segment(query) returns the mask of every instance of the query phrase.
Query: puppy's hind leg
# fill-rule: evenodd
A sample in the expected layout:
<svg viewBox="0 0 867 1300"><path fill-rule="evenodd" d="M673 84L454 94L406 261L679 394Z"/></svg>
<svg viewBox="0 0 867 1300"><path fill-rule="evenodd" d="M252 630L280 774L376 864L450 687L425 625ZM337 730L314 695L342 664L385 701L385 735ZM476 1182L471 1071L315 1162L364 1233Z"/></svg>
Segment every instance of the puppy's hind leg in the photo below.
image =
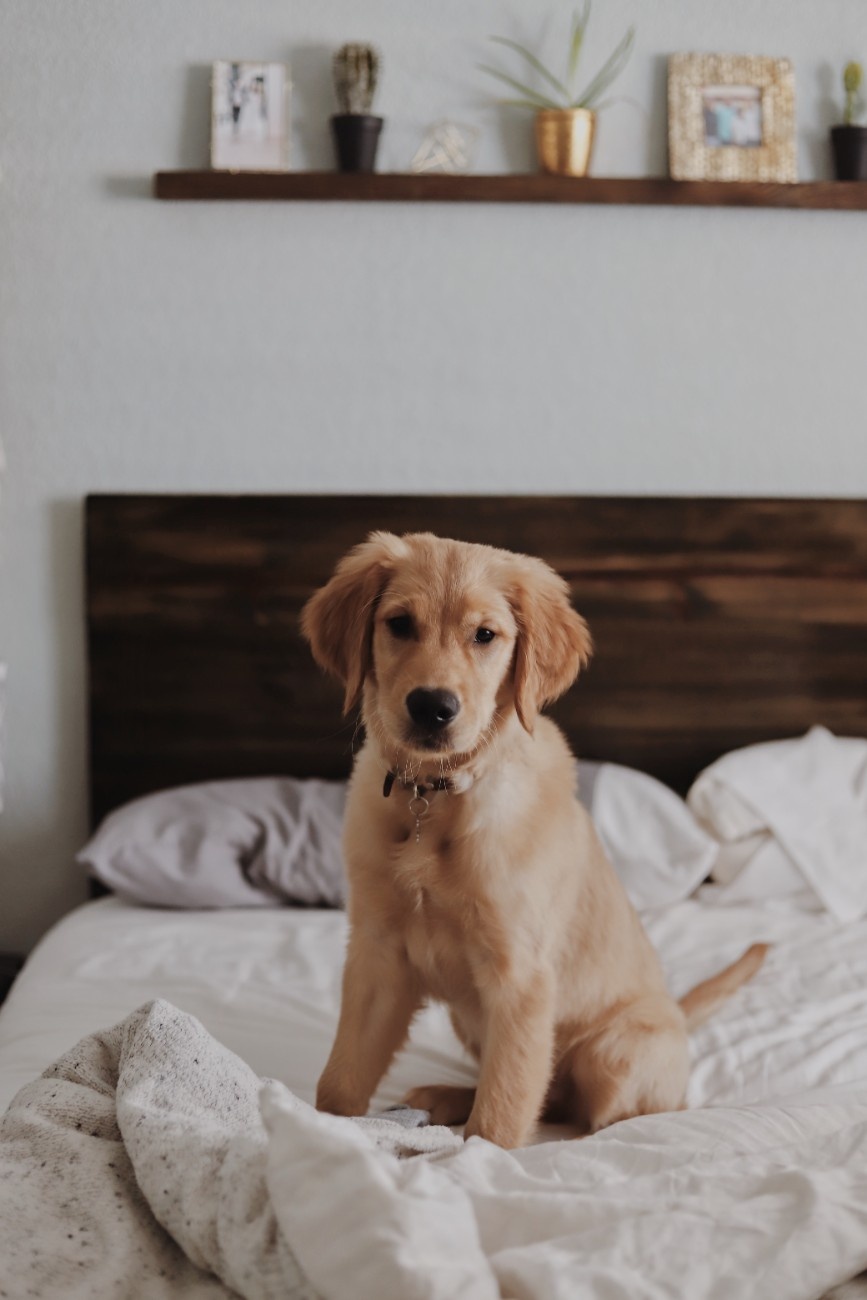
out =
<svg viewBox="0 0 867 1300"><path fill-rule="evenodd" d="M683 1015L675 1004L649 999L625 1008L609 1022L573 1049L569 1068L575 1087L575 1118L581 1131L592 1133L624 1119L640 1115L683 1109L689 1070L688 1042Z"/></svg>

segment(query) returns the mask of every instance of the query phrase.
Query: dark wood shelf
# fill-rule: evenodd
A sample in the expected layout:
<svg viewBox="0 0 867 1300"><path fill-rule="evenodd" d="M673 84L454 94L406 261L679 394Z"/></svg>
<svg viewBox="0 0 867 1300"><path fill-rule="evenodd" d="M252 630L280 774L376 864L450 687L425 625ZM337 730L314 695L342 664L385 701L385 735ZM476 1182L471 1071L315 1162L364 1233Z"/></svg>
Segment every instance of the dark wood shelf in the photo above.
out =
<svg viewBox="0 0 867 1300"><path fill-rule="evenodd" d="M165 200L271 200L316 201L548 203L744 207L867 210L867 182L754 183L750 182L676 181L665 178L563 178L542 173L499 175L467 174L463 175L395 173L353 174L330 172L237 173L204 170L158 172L154 178L154 197Z"/></svg>

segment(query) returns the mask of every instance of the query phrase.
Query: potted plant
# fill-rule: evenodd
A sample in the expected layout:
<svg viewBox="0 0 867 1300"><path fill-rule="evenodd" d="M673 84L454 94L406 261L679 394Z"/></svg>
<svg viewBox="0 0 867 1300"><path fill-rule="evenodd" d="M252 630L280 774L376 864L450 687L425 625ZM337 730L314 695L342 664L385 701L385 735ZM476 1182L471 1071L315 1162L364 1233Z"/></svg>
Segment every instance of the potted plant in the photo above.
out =
<svg viewBox="0 0 867 1300"><path fill-rule="evenodd" d="M591 0L585 0L583 9L573 15L564 79L560 79L528 49L519 43L503 37L491 37L493 41L516 52L541 80L545 89L537 89L490 65L480 65L481 69L509 87L516 95L501 102L535 110L535 136L540 165L543 170L560 175L585 176L589 169L595 133L596 115L608 102L601 98L623 70L632 52L636 28L631 26L601 68L580 91L576 90L578 68L591 11Z"/></svg>
<svg viewBox="0 0 867 1300"><path fill-rule="evenodd" d="M371 45L354 43L344 45L336 53L333 60L334 83L340 112L331 118L339 170L347 172L373 172L378 142L384 119L370 113L377 84L379 68L379 56Z"/></svg>
<svg viewBox="0 0 867 1300"><path fill-rule="evenodd" d="M843 71L844 105L843 123L831 128L831 136L836 178L840 180L867 180L867 127L856 124L856 118L863 111L864 103L861 93L863 81L863 70L860 63L854 61L847 63Z"/></svg>

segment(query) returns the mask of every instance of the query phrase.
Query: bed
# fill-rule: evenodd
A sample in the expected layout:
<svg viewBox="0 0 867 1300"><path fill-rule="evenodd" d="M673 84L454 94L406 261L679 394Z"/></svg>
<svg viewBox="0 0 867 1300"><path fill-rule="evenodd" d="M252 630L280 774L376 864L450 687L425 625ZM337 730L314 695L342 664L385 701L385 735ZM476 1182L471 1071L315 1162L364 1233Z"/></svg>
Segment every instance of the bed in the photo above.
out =
<svg viewBox="0 0 867 1300"><path fill-rule="evenodd" d="M135 798L188 783L275 775L342 780L350 769L355 725L341 718L339 691L316 671L298 634L298 611L341 554L373 528L433 531L542 555L566 576L597 642L595 665L553 712L583 758L640 769L683 795L706 766L743 746L800 736L818 722L837 735L867 738L867 502L593 498L97 496L86 509L92 823ZM458 1194L476 1226L457 1280L427 1233L460 1231L445 1218L405 1219L416 1191L400 1183L400 1231L421 1233L411 1283L362 1268L365 1224L352 1257L350 1228L336 1263L297 1203L292 1251L299 1295L761 1295L819 1297L867 1268L867 923L765 900L721 898L719 885L708 884L644 918L677 995L757 941L775 944L765 970L695 1036L689 1105L700 1110L654 1122L629 1121L590 1143L571 1143L566 1132L544 1128L534 1149L513 1156L441 1153L421 1180L442 1177L442 1159L458 1161ZM258 1077L279 1080L300 1103L310 1103L335 1029L346 918L340 910L306 907L175 910L137 907L112 895L94 898L64 919L36 948L0 1014L0 1109L69 1049L157 998L191 1016ZM373 1102L381 1111L418 1083L472 1083L473 1069L439 1007L429 1007ZM218 1262L187 1246L201 1294L270 1294ZM735 1201L768 1228L759 1254L739 1250L746 1222L727 1218ZM187 1273L161 1279L158 1268L137 1294L193 1294ZM578 1231L611 1190L634 1188L635 1204L619 1193L620 1215ZM292 1115L296 1143L330 1140L304 1111ZM659 1244L685 1222L695 1231L677 1259ZM731 1152L777 1152L763 1169L732 1164ZM665 1222L647 1211L662 1186L675 1197ZM817 1226L806 1267L797 1247L811 1212ZM511 1220L491 1188L521 1204ZM96 1272L82 1294L101 1295ZM863 1282L851 1282L847 1294L867 1294ZM282 1274L273 1294L290 1294ZM441 1264L425 1270L426 1250Z"/></svg>

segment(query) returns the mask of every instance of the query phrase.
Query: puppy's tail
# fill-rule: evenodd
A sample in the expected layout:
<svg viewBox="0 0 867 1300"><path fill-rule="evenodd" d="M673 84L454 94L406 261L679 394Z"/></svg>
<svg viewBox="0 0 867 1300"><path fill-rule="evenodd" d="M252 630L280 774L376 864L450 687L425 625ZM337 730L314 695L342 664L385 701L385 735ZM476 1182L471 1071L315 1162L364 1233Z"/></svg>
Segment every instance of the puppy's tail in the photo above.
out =
<svg viewBox="0 0 867 1300"><path fill-rule="evenodd" d="M739 959L722 971L699 984L680 999L679 1004L685 1015L688 1030L693 1030L705 1022L722 1003L759 970L769 949L769 944L759 943L751 946Z"/></svg>

